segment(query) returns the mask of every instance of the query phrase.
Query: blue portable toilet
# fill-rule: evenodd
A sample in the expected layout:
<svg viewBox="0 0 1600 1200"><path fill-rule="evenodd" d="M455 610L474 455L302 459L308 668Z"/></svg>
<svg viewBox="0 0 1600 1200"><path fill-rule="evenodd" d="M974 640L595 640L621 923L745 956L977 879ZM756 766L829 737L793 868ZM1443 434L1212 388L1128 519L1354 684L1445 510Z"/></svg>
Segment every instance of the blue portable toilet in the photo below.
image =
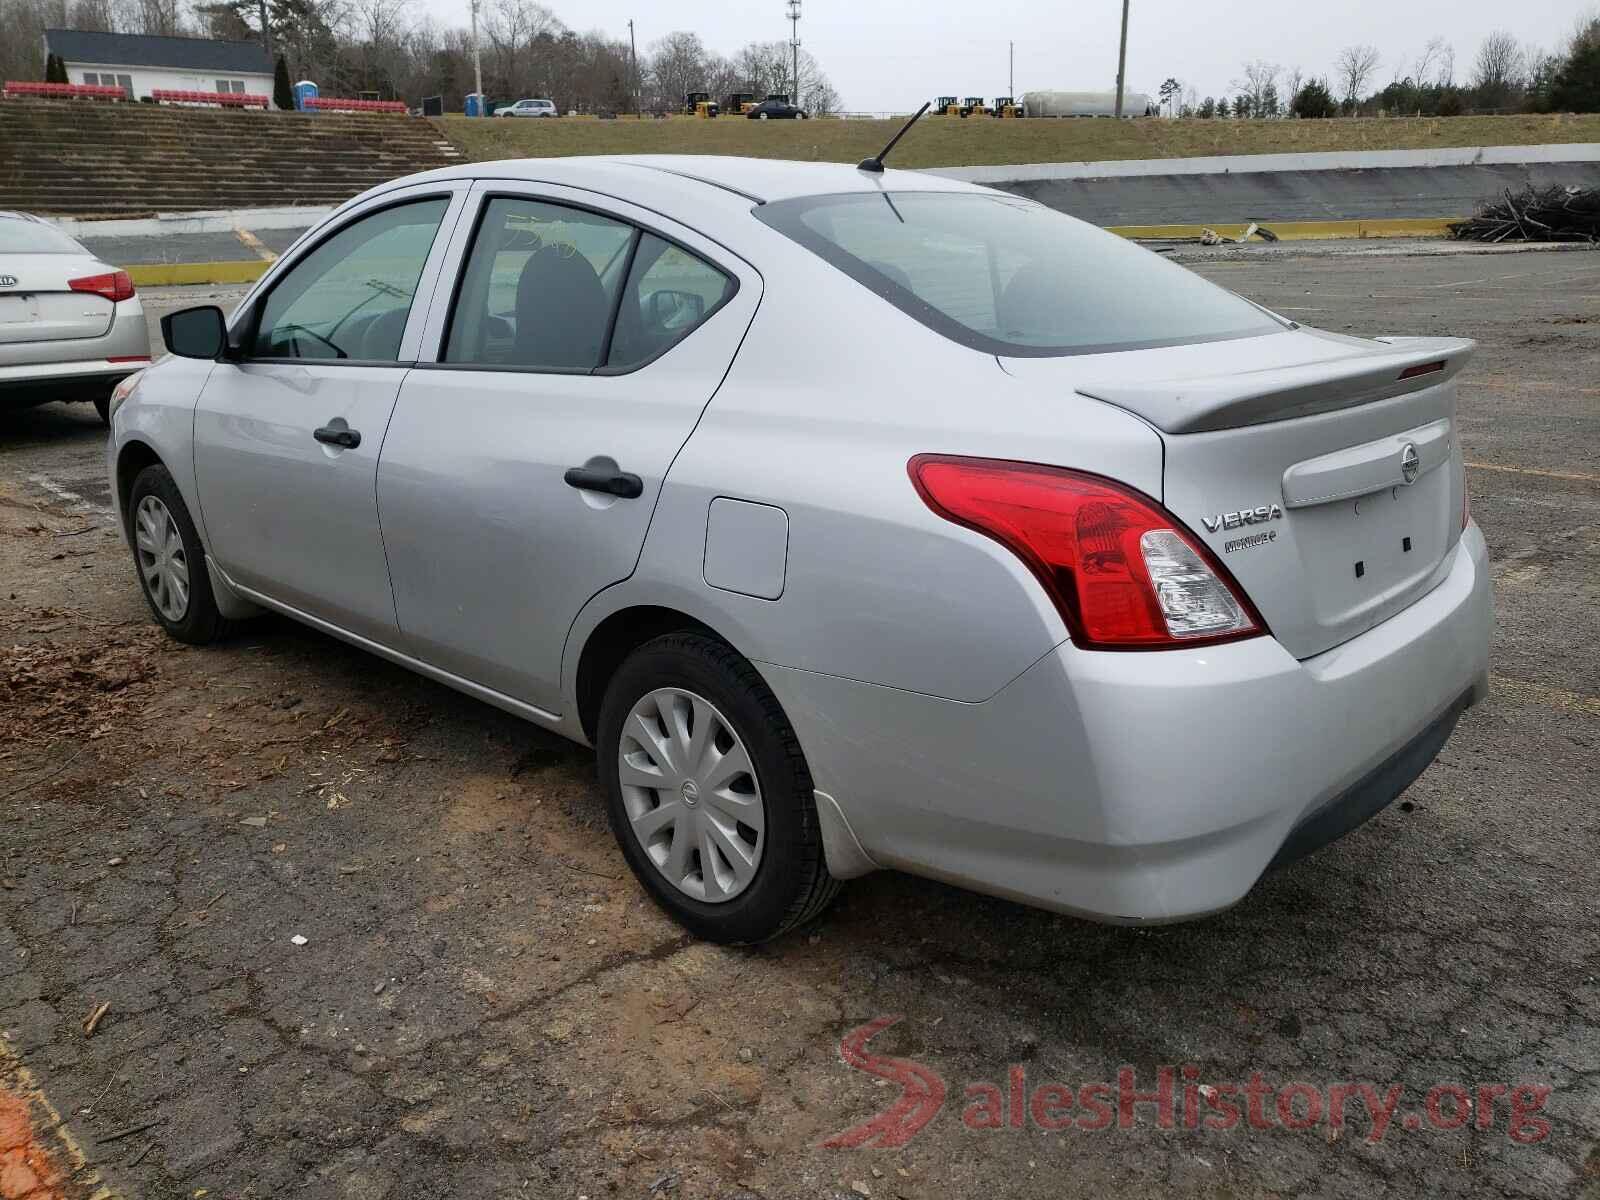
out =
<svg viewBox="0 0 1600 1200"><path fill-rule="evenodd" d="M315 82L308 80L303 80L294 84L293 89L295 107L297 111L307 111L308 107L306 101L317 96L319 91L318 86Z"/></svg>
<svg viewBox="0 0 1600 1200"><path fill-rule="evenodd" d="M485 98L481 93L468 93L465 98L465 116L474 117L486 115Z"/></svg>

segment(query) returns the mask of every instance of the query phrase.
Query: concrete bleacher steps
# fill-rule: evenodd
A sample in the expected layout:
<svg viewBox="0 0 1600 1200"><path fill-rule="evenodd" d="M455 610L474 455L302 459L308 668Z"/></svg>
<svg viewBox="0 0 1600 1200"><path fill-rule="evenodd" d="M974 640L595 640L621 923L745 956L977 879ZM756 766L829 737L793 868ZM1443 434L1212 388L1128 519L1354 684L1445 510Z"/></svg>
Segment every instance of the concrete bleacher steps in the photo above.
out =
<svg viewBox="0 0 1600 1200"><path fill-rule="evenodd" d="M456 162L459 155L428 121L387 114L263 112L50 99L0 99L0 208L59 215L121 217L199 210L337 204L383 181Z"/></svg>

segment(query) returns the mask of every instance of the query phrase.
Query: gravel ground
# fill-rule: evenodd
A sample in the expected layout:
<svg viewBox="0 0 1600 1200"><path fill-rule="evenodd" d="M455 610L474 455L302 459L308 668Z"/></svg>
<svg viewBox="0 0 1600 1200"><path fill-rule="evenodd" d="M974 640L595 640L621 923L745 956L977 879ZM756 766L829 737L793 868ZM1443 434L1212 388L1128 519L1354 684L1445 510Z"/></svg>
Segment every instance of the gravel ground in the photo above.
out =
<svg viewBox="0 0 1600 1200"><path fill-rule="evenodd" d="M41 1194L143 1197L895 1197L1183 1194L1190 1196L1499 1195L1600 1198L1600 863L1594 791L1600 759L1600 259L1583 254L1315 257L1219 255L1197 269L1291 316L1340 331L1470 334L1483 345L1461 388L1473 510L1494 550L1498 619L1493 691L1405 798L1342 842L1265 881L1233 911L1198 924L1139 930L1095 926L887 873L855 882L821 924L771 946L733 950L692 943L650 905L610 840L588 753L335 641L271 618L219 648L187 649L157 635L108 514L100 429L86 405L0 415L0 1195L57 1175ZM1320 1088L1367 1083L1381 1115L1360 1098L1298 1130L1312 1097L1276 1091L1292 1080ZM1120 1128L1118 1069L1144 1094L1175 1068L1175 1129L1147 1102ZM1217 1129L1212 1098L1259 1075L1268 1092L1256 1119ZM895 1102L909 1084L904 1122L833 1140ZM153 317L214 289L147 295ZM1112 1127L1093 1131L1098 1096ZM109 1003L91 1038L81 1023Z"/></svg>

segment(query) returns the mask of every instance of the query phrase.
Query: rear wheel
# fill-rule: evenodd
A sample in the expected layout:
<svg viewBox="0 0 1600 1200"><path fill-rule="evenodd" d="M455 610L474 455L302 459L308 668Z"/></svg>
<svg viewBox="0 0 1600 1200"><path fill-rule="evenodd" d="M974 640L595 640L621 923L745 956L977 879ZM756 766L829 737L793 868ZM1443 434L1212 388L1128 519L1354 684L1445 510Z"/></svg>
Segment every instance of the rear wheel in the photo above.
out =
<svg viewBox="0 0 1600 1200"><path fill-rule="evenodd" d="M165 467L156 463L138 473L129 495L128 522L140 585L156 619L173 638L192 644L206 644L225 634L230 626L217 609L208 574L204 551L188 509L172 477Z"/></svg>
<svg viewBox="0 0 1600 1200"><path fill-rule="evenodd" d="M754 668L726 645L706 635L686 632L662 636L635 651L620 667L606 691L598 721L598 764L613 830L632 869L659 905L696 935L717 942L757 942L780 935L820 914L840 887L825 865L810 774L794 733L771 692Z"/></svg>
<svg viewBox="0 0 1600 1200"><path fill-rule="evenodd" d="M763 112L758 114L758 120L769 120L769 113Z"/></svg>

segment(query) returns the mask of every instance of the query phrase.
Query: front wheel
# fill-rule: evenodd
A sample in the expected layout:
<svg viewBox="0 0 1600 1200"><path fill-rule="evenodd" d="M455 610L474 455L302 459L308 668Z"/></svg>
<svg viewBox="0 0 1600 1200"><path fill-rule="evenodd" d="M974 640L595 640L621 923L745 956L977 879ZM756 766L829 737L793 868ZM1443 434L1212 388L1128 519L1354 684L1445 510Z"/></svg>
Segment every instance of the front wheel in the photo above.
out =
<svg viewBox="0 0 1600 1200"><path fill-rule="evenodd" d="M685 631L657 638L631 654L612 679L600 709L597 744L599 772L613 830L632 869L659 905L693 933L712 942L745 943L771 939L812 919L826 907L840 887L826 867L809 771L795 735L776 699L752 665L719 640Z"/></svg>
<svg viewBox="0 0 1600 1200"><path fill-rule="evenodd" d="M166 467L155 463L141 471L133 483L128 504L129 529L140 585L153 614L168 634L185 643L206 644L225 634L230 626L217 609L208 573L203 546L179 489Z"/></svg>
<svg viewBox="0 0 1600 1200"><path fill-rule="evenodd" d="M758 120L769 120L769 114L764 112L759 114L758 115Z"/></svg>

